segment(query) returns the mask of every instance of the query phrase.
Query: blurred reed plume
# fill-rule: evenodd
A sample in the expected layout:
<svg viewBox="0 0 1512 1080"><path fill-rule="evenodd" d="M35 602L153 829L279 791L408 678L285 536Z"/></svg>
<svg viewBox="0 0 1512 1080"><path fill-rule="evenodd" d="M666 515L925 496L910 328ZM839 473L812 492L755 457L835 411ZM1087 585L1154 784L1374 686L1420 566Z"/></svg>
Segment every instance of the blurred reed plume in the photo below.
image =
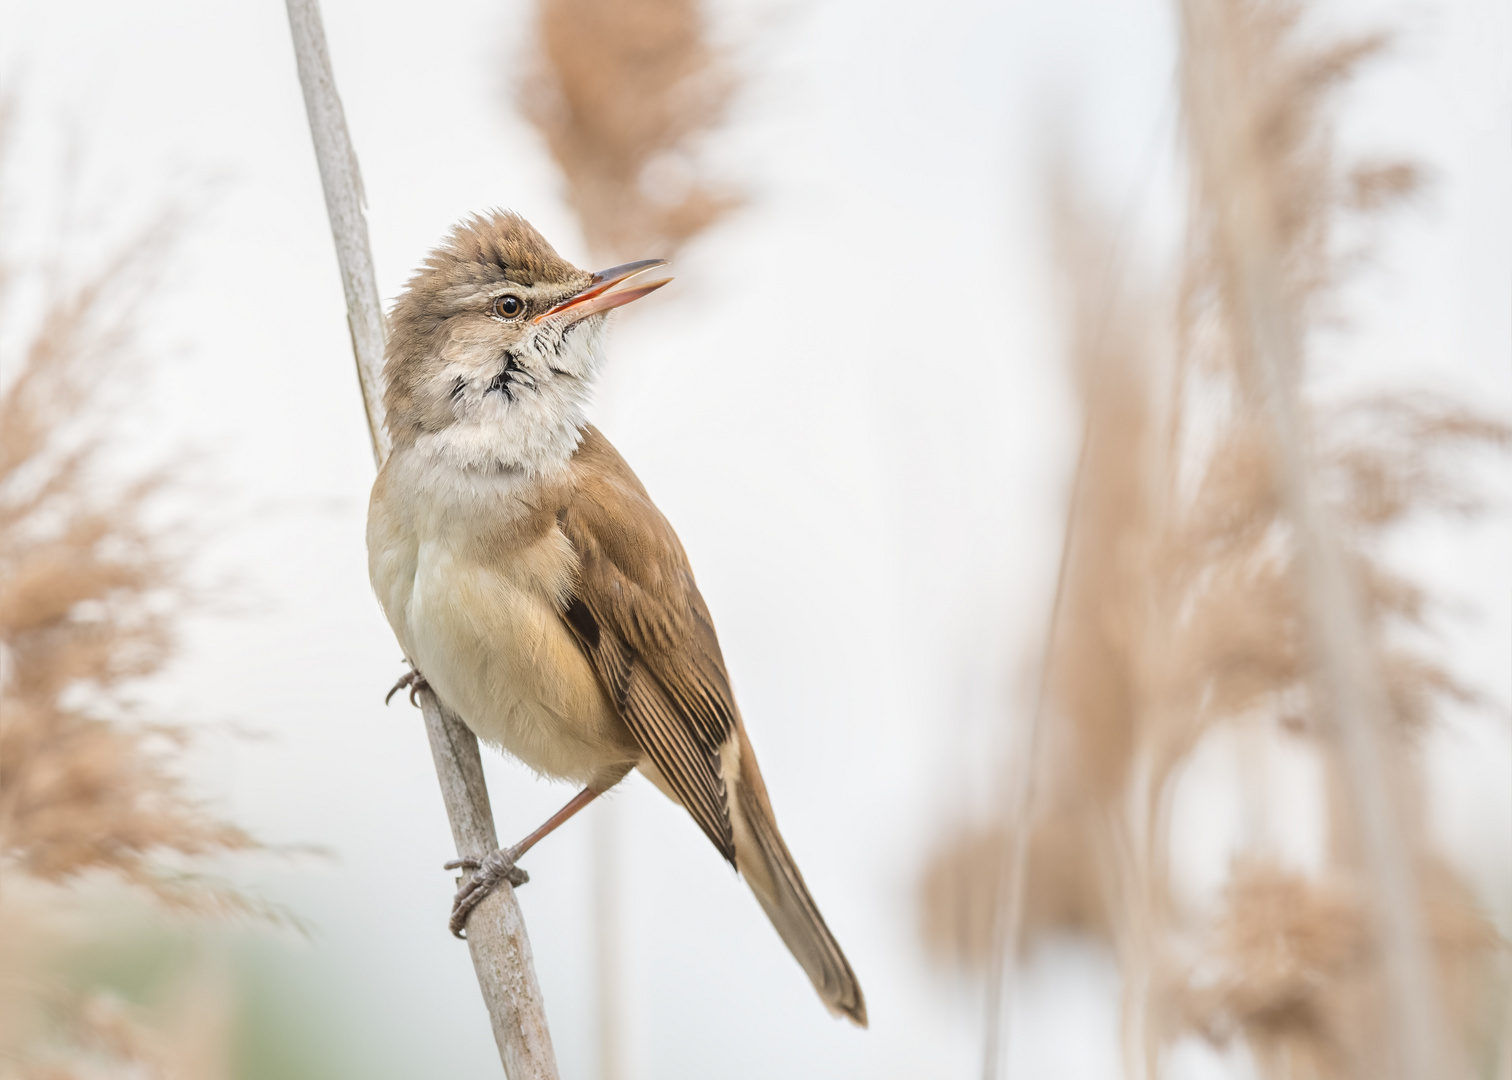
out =
<svg viewBox="0 0 1512 1080"><path fill-rule="evenodd" d="M1393 1075L1381 1026L1380 958L1368 898L1361 894L1358 878L1336 871L1315 879L1262 857L1237 861L1219 912L1202 930L1201 978L1188 973L1168 1001L1170 1023L1220 1045L1243 1038L1264 1077L1326 1078ZM1471 1059L1489 1064L1494 1058L1497 1036L1492 962L1502 944L1459 877L1437 859L1420 858L1419 871L1436 971L1454 1036ZM1439 1075L1453 1075L1448 1066Z"/></svg>
<svg viewBox="0 0 1512 1080"><path fill-rule="evenodd" d="M229 1080L232 1073L232 1027L234 1004L224 972L202 956L177 956L183 938L176 938L170 963L160 958L101 977L100 953L118 965L140 955L141 935L154 933L145 924L118 925L119 898L98 897L96 903L73 903L62 909L55 891L12 876L0 901L0 1076L7 1080L97 1080L104 1077L129 1077L144 1080Z"/></svg>
<svg viewBox="0 0 1512 1080"><path fill-rule="evenodd" d="M3 718L0 722L0 856L9 868L57 884L100 870L145 889L169 904L213 908L239 904L232 893L197 881L161 861L162 856L201 857L255 846L243 830L213 818L189 793L171 763L183 736L169 726L141 722L128 694L132 683L160 672L173 655L175 626L193 597L184 569L182 537L152 521L150 502L172 478L162 470L122 482L103 467L112 453L108 395L129 364L135 287L161 249L163 221L72 284L50 297L0 392L0 642L4 646ZM27 269L0 263L0 313L16 314L12 302Z"/></svg>
<svg viewBox="0 0 1512 1080"><path fill-rule="evenodd" d="M0 339L5 350L0 396L0 872L5 880L0 936L8 961L0 1012L0 1076L100 1075L89 1062L112 1061L110 1071L157 1077L215 1077L216 1070L167 1064L188 1043L171 1045L96 994L64 994L49 976L49 965L77 939L112 882L125 883L175 914L259 911L259 905L197 870L207 858L258 847L244 831L215 817L190 793L177 768L185 734L143 716L131 690L164 669L174 653L178 623L197 597L187 575L190 533L163 523L154 499L176 481L172 467L121 476L122 438L117 420L140 362L135 329L153 294L154 275L178 224L169 212L88 265L71 267L18 251L13 220L0 233ZM9 178L16 112L8 101L0 111L0 189L7 211L19 196ZM69 236L48 236L50 251L65 252Z"/></svg>
<svg viewBox="0 0 1512 1080"><path fill-rule="evenodd" d="M595 258L671 257L681 246L739 205L739 198L708 177L697 156L698 141L720 124L736 84L723 55L711 44L700 0L536 0L538 46L518 94L525 114L541 133L565 179L568 198Z"/></svg>
<svg viewBox="0 0 1512 1080"><path fill-rule="evenodd" d="M1305 6L1285 0L1193 0L1207 21L1225 26L1223 44L1190 32L1183 41L1186 107L1216 110L1189 132L1194 171L1205 179L1193 200L1180 279L1163 304L1112 273L1110 231L1064 193L1059 242L1070 292L1071 364L1087 427L1050 661L1027 886L1026 931L1070 930L1106 937L1122 969L1125 1070L1129 1077L1158 1076L1163 1048L1184 1034L1243 1041L1263 1077L1356 1078L1410 1075L1389 1033L1400 1026L1389 975L1394 944L1372 919L1383 897L1331 698L1318 692L1319 643L1302 587L1306 538L1288 502L1280 461L1252 375L1256 297L1233 270L1256 254L1234 244L1264 245L1277 274L1271 297L1295 346L1283 389L1303 410L1305 466L1359 600L1365 643L1382 678L1383 715L1376 717L1402 861L1414 881L1435 969L1415 983L1421 1013L1447 1012L1433 1075L1451 1076L1493 1040L1490 966L1503 947L1461 881L1429 847L1413 739L1448 700L1475 702L1478 695L1429 653L1408 643L1430 639L1435 598L1383 555L1391 530L1424 513L1475 514L1481 507L1463 469L1469 453L1508 443L1507 425L1424 393L1380 392L1304 407L1307 365L1322 359L1341 284L1363 265L1360 229L1416 189L1419 171L1407 162L1344 163L1333 139L1333 96L1386 41L1382 35L1325 40L1310 31ZM1217 908L1175 888L1170 830L1176 789L1199 744L1220 736L1247 738L1259 756L1301 746L1324 766L1327 867L1320 877L1283 864L1275 819L1282 793L1249 776L1237 859ZM925 872L924 940L940 957L981 966L989 960L992 921L1007 902L1000 852L1009 824L989 821L952 837ZM1269 226L1259 240L1223 228L1238 177L1262 187ZM1252 134L1244 166L1215 174L1201 140L1220 126ZM1246 88L1242 94L1193 76L1212 65Z"/></svg>

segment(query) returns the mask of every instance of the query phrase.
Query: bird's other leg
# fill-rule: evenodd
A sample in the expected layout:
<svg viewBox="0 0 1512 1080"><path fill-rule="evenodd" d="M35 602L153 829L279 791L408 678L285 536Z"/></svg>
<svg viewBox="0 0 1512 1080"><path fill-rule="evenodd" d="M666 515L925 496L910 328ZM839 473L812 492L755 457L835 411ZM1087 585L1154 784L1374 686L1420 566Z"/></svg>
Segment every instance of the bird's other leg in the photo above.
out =
<svg viewBox="0 0 1512 1080"><path fill-rule="evenodd" d="M408 697L412 706L418 707L417 695L421 690L429 689L429 685L420 671L411 664L411 669L393 685L384 698L385 706L389 703L394 694L407 687L409 691Z"/></svg>
<svg viewBox="0 0 1512 1080"><path fill-rule="evenodd" d="M598 797L605 790L590 786L585 788L541 826L512 847L497 850L481 860L469 858L453 860L444 864L444 869L462 869L472 871L471 877L463 883L455 895L449 926L455 937L465 938L464 929L471 911L504 880L517 887L529 881L529 875L514 864L530 849Z"/></svg>

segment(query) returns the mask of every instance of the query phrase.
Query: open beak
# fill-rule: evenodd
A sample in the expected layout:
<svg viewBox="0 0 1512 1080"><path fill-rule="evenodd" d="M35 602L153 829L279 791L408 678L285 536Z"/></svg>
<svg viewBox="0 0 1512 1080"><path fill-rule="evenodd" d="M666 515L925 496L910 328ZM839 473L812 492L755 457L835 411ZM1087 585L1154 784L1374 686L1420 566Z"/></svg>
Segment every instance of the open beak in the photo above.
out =
<svg viewBox="0 0 1512 1080"><path fill-rule="evenodd" d="M629 303L647 295L671 281L670 276L637 287L612 291L618 285L652 268L667 265L667 260L647 259L620 265L594 273L589 287L536 317L533 321L538 322L570 311L573 322Z"/></svg>

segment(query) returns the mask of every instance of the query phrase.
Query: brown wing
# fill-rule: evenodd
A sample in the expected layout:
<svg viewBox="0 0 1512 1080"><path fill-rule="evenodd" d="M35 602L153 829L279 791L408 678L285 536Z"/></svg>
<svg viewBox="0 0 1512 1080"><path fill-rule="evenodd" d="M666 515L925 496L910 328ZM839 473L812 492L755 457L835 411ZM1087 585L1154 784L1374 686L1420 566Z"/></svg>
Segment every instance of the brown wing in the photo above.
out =
<svg viewBox="0 0 1512 1080"><path fill-rule="evenodd" d="M595 428L589 427L573 462L578 478L569 502L558 514L559 525L576 550L580 566L576 591L563 616L633 735L711 841L733 865L735 848L720 751L736 724L733 697L712 622L677 536L622 458Z"/></svg>

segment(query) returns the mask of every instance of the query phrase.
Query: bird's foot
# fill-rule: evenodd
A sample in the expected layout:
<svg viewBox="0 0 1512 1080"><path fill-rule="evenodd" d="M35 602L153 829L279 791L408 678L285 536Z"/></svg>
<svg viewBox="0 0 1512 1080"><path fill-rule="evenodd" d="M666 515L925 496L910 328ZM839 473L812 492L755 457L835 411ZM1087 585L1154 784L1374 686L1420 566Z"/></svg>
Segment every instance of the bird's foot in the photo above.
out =
<svg viewBox="0 0 1512 1080"><path fill-rule="evenodd" d="M471 911L502 882L507 881L513 886L518 887L530 881L528 873L514 864L514 849L500 849L491 853L481 860L469 858L453 860L443 865L445 869L462 869L472 871L471 877L463 883L455 894L449 927L454 936L465 939L464 929Z"/></svg>
<svg viewBox="0 0 1512 1080"><path fill-rule="evenodd" d="M384 698L385 706L389 703L394 694L407 687L409 691L408 695L411 705L418 706L417 695L419 691L429 689L429 685L419 670L413 667L393 685Z"/></svg>

